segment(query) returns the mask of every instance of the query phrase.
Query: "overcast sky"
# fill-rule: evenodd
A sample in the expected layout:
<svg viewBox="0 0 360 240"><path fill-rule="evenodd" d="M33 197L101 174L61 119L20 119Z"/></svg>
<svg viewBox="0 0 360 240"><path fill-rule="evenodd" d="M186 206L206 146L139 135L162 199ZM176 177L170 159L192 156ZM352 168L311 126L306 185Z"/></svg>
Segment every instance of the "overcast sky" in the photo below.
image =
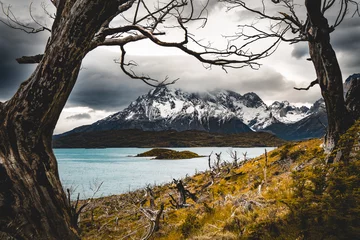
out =
<svg viewBox="0 0 360 240"><path fill-rule="evenodd" d="M215 66L210 70L205 68L195 59L172 49L161 49L148 41L129 45L127 59L133 59L140 64L139 73L145 73L162 80L167 76L171 79L181 78L173 87L196 92L217 89L230 89L239 93L255 92L267 103L277 100L287 100L294 103L312 103L321 97L318 86L306 92L297 92L293 87L306 86L316 78L311 62L305 60L309 57L306 43L292 45L282 43L276 53L262 62L262 66L260 70L245 68L235 70L231 68L227 73ZM59 120L55 133L60 133L81 125L92 123L124 108L139 96L148 92L151 88L140 81L129 79L113 61L120 55L118 48L106 48L102 47L92 52L83 60L83 68L79 76L78 81ZM0 101L5 101L12 97L21 82L29 77L35 66L17 64L15 58L25 55L30 55L42 53L49 34L45 33L30 35L7 27L0 23ZM341 66L344 79L354 73L360 73L360 18L349 16L332 35L332 43ZM240 21L253 20L251 15L243 11L234 11L227 13L224 6L212 0L210 5L207 28L200 31L202 37L206 37L209 42L221 42L225 40L220 36L233 34L235 28ZM18 0L2 0L6 4L11 4L14 11L21 20L28 21L29 17L28 12L30 1ZM34 13L43 23L52 24L41 15L40 0L34 0ZM54 11L49 3L48 11Z"/></svg>

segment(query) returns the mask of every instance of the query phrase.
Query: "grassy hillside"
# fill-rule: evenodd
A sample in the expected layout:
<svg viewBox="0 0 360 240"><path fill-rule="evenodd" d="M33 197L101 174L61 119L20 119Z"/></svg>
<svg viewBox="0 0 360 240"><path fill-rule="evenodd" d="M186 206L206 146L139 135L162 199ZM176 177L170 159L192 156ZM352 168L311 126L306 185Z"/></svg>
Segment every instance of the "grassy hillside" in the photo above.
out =
<svg viewBox="0 0 360 240"><path fill-rule="evenodd" d="M167 131L155 132L136 130L132 130L123 130L105 131L81 133L75 133L68 135L55 137L53 143L53 148L87 148L110 147L191 147L214 146L220 147L224 146L241 147L274 146L278 146L286 142L269 133L257 133L253 132L249 133L233 134L226 134L210 133L199 131L183 131L185 132Z"/></svg>
<svg viewBox="0 0 360 240"><path fill-rule="evenodd" d="M345 163L326 164L320 140L314 140L287 144L257 158L248 160L241 164L223 163L219 168L213 163L212 170L182 179L182 183L190 193L197 196L193 200L189 197L181 208L176 208L174 202L178 200L177 184L173 183L160 186L151 186L152 191L140 190L126 194L97 199L90 204L82 215L80 224L82 239L139 239L145 236L152 226L149 216L156 214L163 204L163 211L159 221L159 229L155 231L150 239L166 239L170 240L183 239L307 239L360 239L360 164L358 151L352 154L352 161ZM151 207L151 196L153 196L155 206ZM360 131L356 128L354 134Z"/></svg>

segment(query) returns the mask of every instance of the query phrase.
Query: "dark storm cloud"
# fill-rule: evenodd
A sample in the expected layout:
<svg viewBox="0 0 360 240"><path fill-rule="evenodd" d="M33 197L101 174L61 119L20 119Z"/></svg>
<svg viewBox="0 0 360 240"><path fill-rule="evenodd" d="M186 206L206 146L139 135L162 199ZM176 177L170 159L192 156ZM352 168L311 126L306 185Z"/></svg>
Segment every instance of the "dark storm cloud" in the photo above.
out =
<svg viewBox="0 0 360 240"><path fill-rule="evenodd" d="M91 118L90 114L86 113L81 113L83 114L78 114L67 117L66 119L71 120L76 120L87 119L91 119Z"/></svg>
<svg viewBox="0 0 360 240"><path fill-rule="evenodd" d="M360 44L359 40L360 36L360 20L357 16L356 18L352 18L344 20L344 21L335 31L332 35L332 41L331 39L332 44L336 50L341 51L351 52L354 51L360 51Z"/></svg>
<svg viewBox="0 0 360 240"><path fill-rule="evenodd" d="M138 96L145 93L150 89L143 83L131 83L128 81L105 73L100 75L90 70L88 73L84 74L79 78L78 82L70 96L68 103L68 106L86 106L97 110L116 111L126 106ZM138 81L134 80L132 81L136 82Z"/></svg>
<svg viewBox="0 0 360 240"><path fill-rule="evenodd" d="M81 71L77 82L71 94L68 102L68 106L86 106L97 110L116 111L126 106L138 96L143 94L149 91L150 87L141 81L130 79L122 72L118 64L115 64L113 60L118 57L118 53L102 49L99 49L94 52L90 53L88 57L84 60L83 67L85 67Z"/></svg>
<svg viewBox="0 0 360 240"><path fill-rule="evenodd" d="M297 59L300 59L304 57L308 57L309 56L308 45L305 43L299 43L295 45L294 44L294 48L292 52L291 51L291 56Z"/></svg>
<svg viewBox="0 0 360 240"><path fill-rule="evenodd" d="M44 46L44 42L46 42L46 34L30 35L25 33L18 30L12 29L0 23L0 30L1 34L0 39L0 56L1 54L0 63L0 99L7 99L11 97L15 92L19 86L21 82L27 79L35 68L37 65L21 65L17 63L15 59L22 56L27 55L33 55L41 53Z"/></svg>
<svg viewBox="0 0 360 240"><path fill-rule="evenodd" d="M360 20L358 16L357 17L345 19L343 23L336 29L332 36L332 44L337 54L340 64L344 71L343 72L346 76L356 72L360 72L360 40L359 42L360 36Z"/></svg>

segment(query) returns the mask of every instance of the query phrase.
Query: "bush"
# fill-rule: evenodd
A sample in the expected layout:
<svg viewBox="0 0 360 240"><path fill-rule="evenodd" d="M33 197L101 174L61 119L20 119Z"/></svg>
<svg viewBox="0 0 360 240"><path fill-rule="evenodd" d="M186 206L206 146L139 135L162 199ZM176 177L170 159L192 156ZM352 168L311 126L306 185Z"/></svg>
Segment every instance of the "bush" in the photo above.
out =
<svg viewBox="0 0 360 240"><path fill-rule="evenodd" d="M298 172L293 174L294 181L292 186L294 194L289 205L292 213L289 217L294 220L299 232L303 235L304 239L360 239L360 171L360 162L352 162L348 164L341 163L330 165L320 165L302 172Z"/></svg>
<svg viewBox="0 0 360 240"><path fill-rule="evenodd" d="M192 213L188 214L183 224L181 224L180 228L182 235L186 238L187 238L194 232L199 229L200 229L201 225L196 215Z"/></svg>

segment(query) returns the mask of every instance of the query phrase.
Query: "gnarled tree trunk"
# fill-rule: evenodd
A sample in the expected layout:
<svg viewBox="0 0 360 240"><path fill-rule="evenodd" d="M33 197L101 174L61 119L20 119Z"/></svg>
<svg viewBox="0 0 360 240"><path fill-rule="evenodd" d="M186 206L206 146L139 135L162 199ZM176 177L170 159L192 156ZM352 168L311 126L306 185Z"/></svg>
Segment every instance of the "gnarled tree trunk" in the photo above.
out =
<svg viewBox="0 0 360 240"><path fill-rule="evenodd" d="M335 52L332 47L330 41L330 33L332 30L329 26L327 20L321 12L321 0L306 0L305 3L310 21L309 36L310 34L309 47L310 55L316 71L318 82L320 86L322 95L324 99L326 107L328 119L328 127L325 139L325 150L329 153L336 147L341 135L350 127L353 122L353 119L346 107L343 92L343 83L342 76Z"/></svg>
<svg viewBox="0 0 360 240"><path fill-rule="evenodd" d="M30 78L22 84L12 99L5 103L0 103L0 236L13 237L17 239L78 239L77 235L70 224L70 209L60 182L58 173L57 162L52 150L52 134L60 114L76 81L83 58L91 48L91 42L94 36L104 22L116 14L120 1L112 0L75 0L70 1L59 1L57 12L52 31L52 35L48 43L42 60Z"/></svg>

